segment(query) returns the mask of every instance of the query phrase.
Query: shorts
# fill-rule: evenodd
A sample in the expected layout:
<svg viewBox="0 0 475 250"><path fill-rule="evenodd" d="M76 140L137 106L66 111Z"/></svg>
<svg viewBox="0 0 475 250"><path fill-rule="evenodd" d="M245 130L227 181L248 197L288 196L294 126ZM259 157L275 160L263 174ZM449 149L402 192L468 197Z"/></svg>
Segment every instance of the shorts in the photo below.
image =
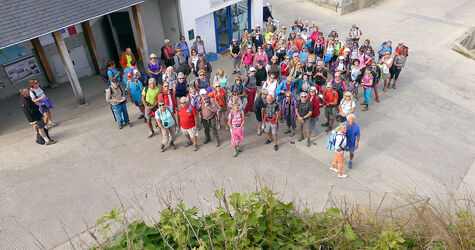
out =
<svg viewBox="0 0 475 250"><path fill-rule="evenodd" d="M352 156L353 155L355 151L355 147L349 147L349 152Z"/></svg>
<svg viewBox="0 0 475 250"><path fill-rule="evenodd" d="M189 138L194 138L198 136L198 132L195 128L185 129L181 128L182 134L185 136L189 135L191 137Z"/></svg>
<svg viewBox="0 0 475 250"><path fill-rule="evenodd" d="M151 116L150 115L151 113L155 113L155 112L157 109L157 107L153 108L155 109L149 110L145 108L145 118L148 120L150 120Z"/></svg>
<svg viewBox="0 0 475 250"><path fill-rule="evenodd" d="M237 58L230 56L231 57L232 65L235 66L240 66L241 62L241 60L239 56Z"/></svg>
<svg viewBox="0 0 475 250"><path fill-rule="evenodd" d="M276 121L273 125L270 121L266 121L264 124L264 132L267 133L271 132L273 135L277 135L278 129L278 121Z"/></svg>
<svg viewBox="0 0 475 250"><path fill-rule="evenodd" d="M33 122L32 122L29 124L36 125L37 125L39 129L43 129L46 125L43 119L40 119L40 120Z"/></svg>
<svg viewBox="0 0 475 250"><path fill-rule="evenodd" d="M325 117L326 117L330 119L335 119L336 113L337 113L336 108L336 106L325 106Z"/></svg>
<svg viewBox="0 0 475 250"><path fill-rule="evenodd" d="M388 80L390 77L390 73L383 73L383 77L382 75L383 80Z"/></svg>
<svg viewBox="0 0 475 250"><path fill-rule="evenodd" d="M140 107L144 106L143 102L141 101L134 101L135 106Z"/></svg>
<svg viewBox="0 0 475 250"><path fill-rule="evenodd" d="M297 130L303 129L304 134L305 133L308 133L312 131L311 123L311 119L313 118L307 118L306 120L305 118L303 123L298 120L297 126Z"/></svg>

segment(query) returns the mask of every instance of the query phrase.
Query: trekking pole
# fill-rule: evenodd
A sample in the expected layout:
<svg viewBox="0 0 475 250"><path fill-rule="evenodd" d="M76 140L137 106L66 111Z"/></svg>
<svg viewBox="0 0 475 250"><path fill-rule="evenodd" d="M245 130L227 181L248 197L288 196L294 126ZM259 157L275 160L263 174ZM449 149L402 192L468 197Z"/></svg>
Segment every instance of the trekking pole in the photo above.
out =
<svg viewBox="0 0 475 250"><path fill-rule="evenodd" d="M109 105L110 108L114 119L115 121L116 123L117 121L117 119L115 115L113 110L112 105Z"/></svg>

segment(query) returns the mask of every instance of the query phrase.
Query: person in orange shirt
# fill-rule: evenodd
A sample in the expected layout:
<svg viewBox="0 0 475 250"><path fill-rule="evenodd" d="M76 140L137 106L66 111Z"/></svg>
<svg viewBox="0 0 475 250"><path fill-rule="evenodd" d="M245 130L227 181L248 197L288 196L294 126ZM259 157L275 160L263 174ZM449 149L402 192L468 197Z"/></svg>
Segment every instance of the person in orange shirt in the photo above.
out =
<svg viewBox="0 0 475 250"><path fill-rule="evenodd" d="M121 54L120 63L122 68L124 69L130 66L131 66L131 62L132 60L136 60L135 57L130 48L127 48L125 52Z"/></svg>
<svg viewBox="0 0 475 250"><path fill-rule="evenodd" d="M217 115L217 127L218 131L221 127L221 124L224 123L225 125L226 130L228 130L228 123L226 120L225 122L227 109L226 104L226 90L223 88L221 88L221 84L217 81L215 81L213 85L214 89L213 91L208 94L209 98L213 98L214 99L216 103L218 108Z"/></svg>
<svg viewBox="0 0 475 250"><path fill-rule="evenodd" d="M296 36L295 44L297 45L299 53L301 50L302 52L302 48L305 43L306 43L304 39L302 38L300 33L297 33L297 38Z"/></svg>

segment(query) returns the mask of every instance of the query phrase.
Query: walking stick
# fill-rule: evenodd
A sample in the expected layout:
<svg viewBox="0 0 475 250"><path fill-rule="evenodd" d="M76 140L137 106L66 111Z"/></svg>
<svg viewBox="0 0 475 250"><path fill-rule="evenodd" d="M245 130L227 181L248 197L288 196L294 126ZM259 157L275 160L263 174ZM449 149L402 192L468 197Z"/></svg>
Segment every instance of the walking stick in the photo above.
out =
<svg viewBox="0 0 475 250"><path fill-rule="evenodd" d="M115 121L116 123L117 121L117 119L115 115L113 110L112 105L109 105L110 108Z"/></svg>

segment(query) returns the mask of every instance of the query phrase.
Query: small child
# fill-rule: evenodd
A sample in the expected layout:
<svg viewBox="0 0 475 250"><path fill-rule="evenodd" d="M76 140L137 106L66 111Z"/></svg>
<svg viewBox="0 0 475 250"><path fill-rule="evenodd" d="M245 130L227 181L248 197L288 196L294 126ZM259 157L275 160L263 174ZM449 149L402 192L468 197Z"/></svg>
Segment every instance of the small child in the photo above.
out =
<svg viewBox="0 0 475 250"><path fill-rule="evenodd" d="M235 103L232 108L231 112L229 113L228 120L228 124L230 128L231 136L231 143L234 148L234 152L233 157L237 157L238 153L242 151L239 146L240 142L244 140L243 129L243 127L245 123L245 117L241 108L240 107L239 103Z"/></svg>

